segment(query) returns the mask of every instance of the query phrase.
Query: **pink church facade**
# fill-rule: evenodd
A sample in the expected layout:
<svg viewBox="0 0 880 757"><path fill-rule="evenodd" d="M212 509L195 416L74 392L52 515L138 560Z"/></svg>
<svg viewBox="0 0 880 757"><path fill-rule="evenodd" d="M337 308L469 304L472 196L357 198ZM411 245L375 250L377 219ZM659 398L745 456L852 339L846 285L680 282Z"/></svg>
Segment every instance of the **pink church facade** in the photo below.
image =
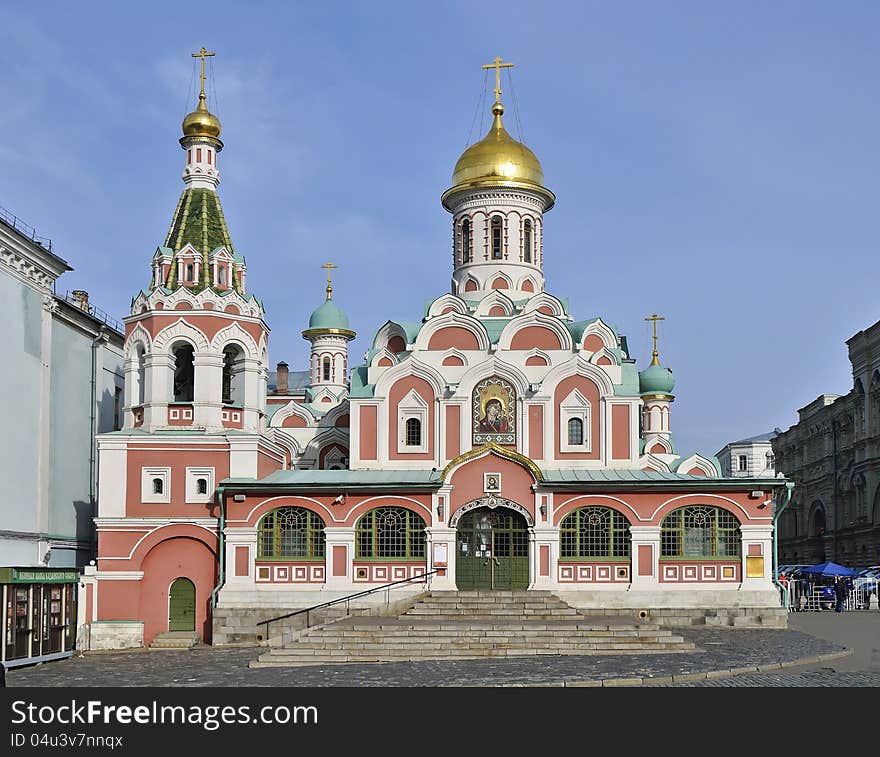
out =
<svg viewBox="0 0 880 757"><path fill-rule="evenodd" d="M772 578L774 499L786 491L783 479L723 478L716 458L678 451L669 427L674 381L654 350L650 366L639 372L624 335L601 318L576 320L567 301L545 290L543 216L556 202L533 152L506 133L499 90L488 135L461 155L441 203L452 216L453 268L450 291L439 295L414 322L389 320L377 330L364 364L349 370L347 344L355 335L327 284L327 296L302 333L312 346L308 369L291 373L283 362L270 373L264 306L245 288L247 265L232 245L217 195L220 124L200 97L199 108L184 121L185 185L166 238L153 255L151 285L135 296L126 324L125 428L99 438L100 467L97 565L85 576L83 619L94 648L142 645L171 630L192 630L202 641L224 643L233 637L217 629L237 614L247 628L234 641L258 639L255 622L371 587L407 580L399 591L441 590L552 590L581 608L622 611L646 608L773 609L780 603Z"/></svg>

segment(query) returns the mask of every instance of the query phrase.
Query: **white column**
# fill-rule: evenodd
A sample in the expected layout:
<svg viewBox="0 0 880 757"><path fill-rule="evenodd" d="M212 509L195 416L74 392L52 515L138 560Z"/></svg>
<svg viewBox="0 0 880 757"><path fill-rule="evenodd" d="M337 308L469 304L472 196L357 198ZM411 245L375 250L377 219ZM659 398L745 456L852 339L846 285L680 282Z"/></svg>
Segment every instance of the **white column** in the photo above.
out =
<svg viewBox="0 0 880 757"><path fill-rule="evenodd" d="M742 589L772 589L776 586L772 583L772 525L741 525L742 545ZM761 576L748 577L750 551L755 552L761 551L759 555L751 555L753 567L759 562L756 558L760 557Z"/></svg>
<svg viewBox="0 0 880 757"><path fill-rule="evenodd" d="M325 573L326 579L325 589L351 589L353 583L352 566L355 553L355 528L325 527L326 561ZM338 547L345 548L345 574L341 576L335 576L333 571L334 555Z"/></svg>
<svg viewBox="0 0 880 757"><path fill-rule="evenodd" d="M102 436L97 440L98 456L98 485L97 494L98 510L97 515L102 518L115 517L125 517L126 511L127 479L127 439L116 436ZM140 470L136 470L136 486L140 487Z"/></svg>
<svg viewBox="0 0 880 757"><path fill-rule="evenodd" d="M38 432L38 474L35 530L41 533L49 533L49 477L51 466L50 454L51 426L51 372L53 316L59 306L52 295L44 295L41 316L41 332L40 349L41 353L39 427ZM41 540L38 545L37 560L42 560L49 542Z"/></svg>
<svg viewBox="0 0 880 757"><path fill-rule="evenodd" d="M427 564L427 571L436 569L445 570L445 575L434 574L430 578L430 585L432 590L456 590L455 573L456 547L456 530L445 525L426 528ZM434 561L442 552L442 547L439 551L434 549L434 545L446 545L446 565L436 565ZM444 507L448 509L448 498ZM445 511L444 516L449 515Z"/></svg>
<svg viewBox="0 0 880 757"><path fill-rule="evenodd" d="M171 382L174 368L174 357L166 353L150 353L145 356L144 419L143 424L144 430L151 430L168 424L167 411L169 400L173 399Z"/></svg>
<svg viewBox="0 0 880 757"><path fill-rule="evenodd" d="M212 352L194 352L194 394L193 425L216 430L222 428L221 412L222 406L222 386L223 356Z"/></svg>
<svg viewBox="0 0 880 757"><path fill-rule="evenodd" d="M659 589L659 583L660 526L634 526L630 526L632 566L631 585L632 589ZM650 546L651 550L650 557L642 564L639 546ZM645 572L650 565L650 575L639 575Z"/></svg>
<svg viewBox="0 0 880 757"><path fill-rule="evenodd" d="M256 528L237 528L231 529L227 527L225 531L226 564L224 588L239 590L249 588L255 588L255 573L254 568L257 552L257 540L258 536ZM236 547L248 547L248 574L244 576L236 576Z"/></svg>
<svg viewBox="0 0 880 757"><path fill-rule="evenodd" d="M262 370L261 360L246 358L243 361L244 380L243 423L243 429L254 431L259 430L259 424L261 401L260 395Z"/></svg>

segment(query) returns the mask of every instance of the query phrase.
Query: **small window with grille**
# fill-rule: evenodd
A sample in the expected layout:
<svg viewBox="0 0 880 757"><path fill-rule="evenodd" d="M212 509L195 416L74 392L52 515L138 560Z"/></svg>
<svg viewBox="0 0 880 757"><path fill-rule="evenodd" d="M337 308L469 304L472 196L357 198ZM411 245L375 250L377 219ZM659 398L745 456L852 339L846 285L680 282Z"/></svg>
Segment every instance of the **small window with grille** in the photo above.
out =
<svg viewBox="0 0 880 757"><path fill-rule="evenodd" d="M502 218L499 216L494 216L491 221L491 241L492 245L491 256L493 260L498 260L502 259Z"/></svg>
<svg viewBox="0 0 880 757"><path fill-rule="evenodd" d="M421 421L416 418L408 418L406 421L406 446L421 446Z"/></svg>

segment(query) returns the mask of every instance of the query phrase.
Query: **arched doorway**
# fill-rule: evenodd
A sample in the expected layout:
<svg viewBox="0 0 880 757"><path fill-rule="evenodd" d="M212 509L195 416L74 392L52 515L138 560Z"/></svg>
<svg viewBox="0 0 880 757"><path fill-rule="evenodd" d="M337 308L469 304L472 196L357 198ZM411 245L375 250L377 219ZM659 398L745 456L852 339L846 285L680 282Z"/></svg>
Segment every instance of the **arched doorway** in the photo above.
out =
<svg viewBox="0 0 880 757"><path fill-rule="evenodd" d="M456 541L456 582L458 590L515 590L529 588L529 537L527 520L519 512L503 507L479 507L463 514L458 522Z"/></svg>
<svg viewBox="0 0 880 757"><path fill-rule="evenodd" d="M195 584L187 578L179 577L172 582L169 592L169 631L195 631Z"/></svg>

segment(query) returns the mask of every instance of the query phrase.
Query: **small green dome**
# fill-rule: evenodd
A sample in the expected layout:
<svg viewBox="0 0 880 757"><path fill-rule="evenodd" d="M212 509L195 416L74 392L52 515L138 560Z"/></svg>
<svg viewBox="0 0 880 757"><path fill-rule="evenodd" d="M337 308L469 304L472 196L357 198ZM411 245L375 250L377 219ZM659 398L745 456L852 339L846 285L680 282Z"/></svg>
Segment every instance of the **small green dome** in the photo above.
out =
<svg viewBox="0 0 880 757"><path fill-rule="evenodd" d="M670 370L655 363L639 373L639 380L640 392L643 394L671 394L673 388L675 384L674 376Z"/></svg>
<svg viewBox="0 0 880 757"><path fill-rule="evenodd" d="M349 321L345 313L338 306L328 299L317 308L311 315L309 321L309 329L334 329L349 330Z"/></svg>

